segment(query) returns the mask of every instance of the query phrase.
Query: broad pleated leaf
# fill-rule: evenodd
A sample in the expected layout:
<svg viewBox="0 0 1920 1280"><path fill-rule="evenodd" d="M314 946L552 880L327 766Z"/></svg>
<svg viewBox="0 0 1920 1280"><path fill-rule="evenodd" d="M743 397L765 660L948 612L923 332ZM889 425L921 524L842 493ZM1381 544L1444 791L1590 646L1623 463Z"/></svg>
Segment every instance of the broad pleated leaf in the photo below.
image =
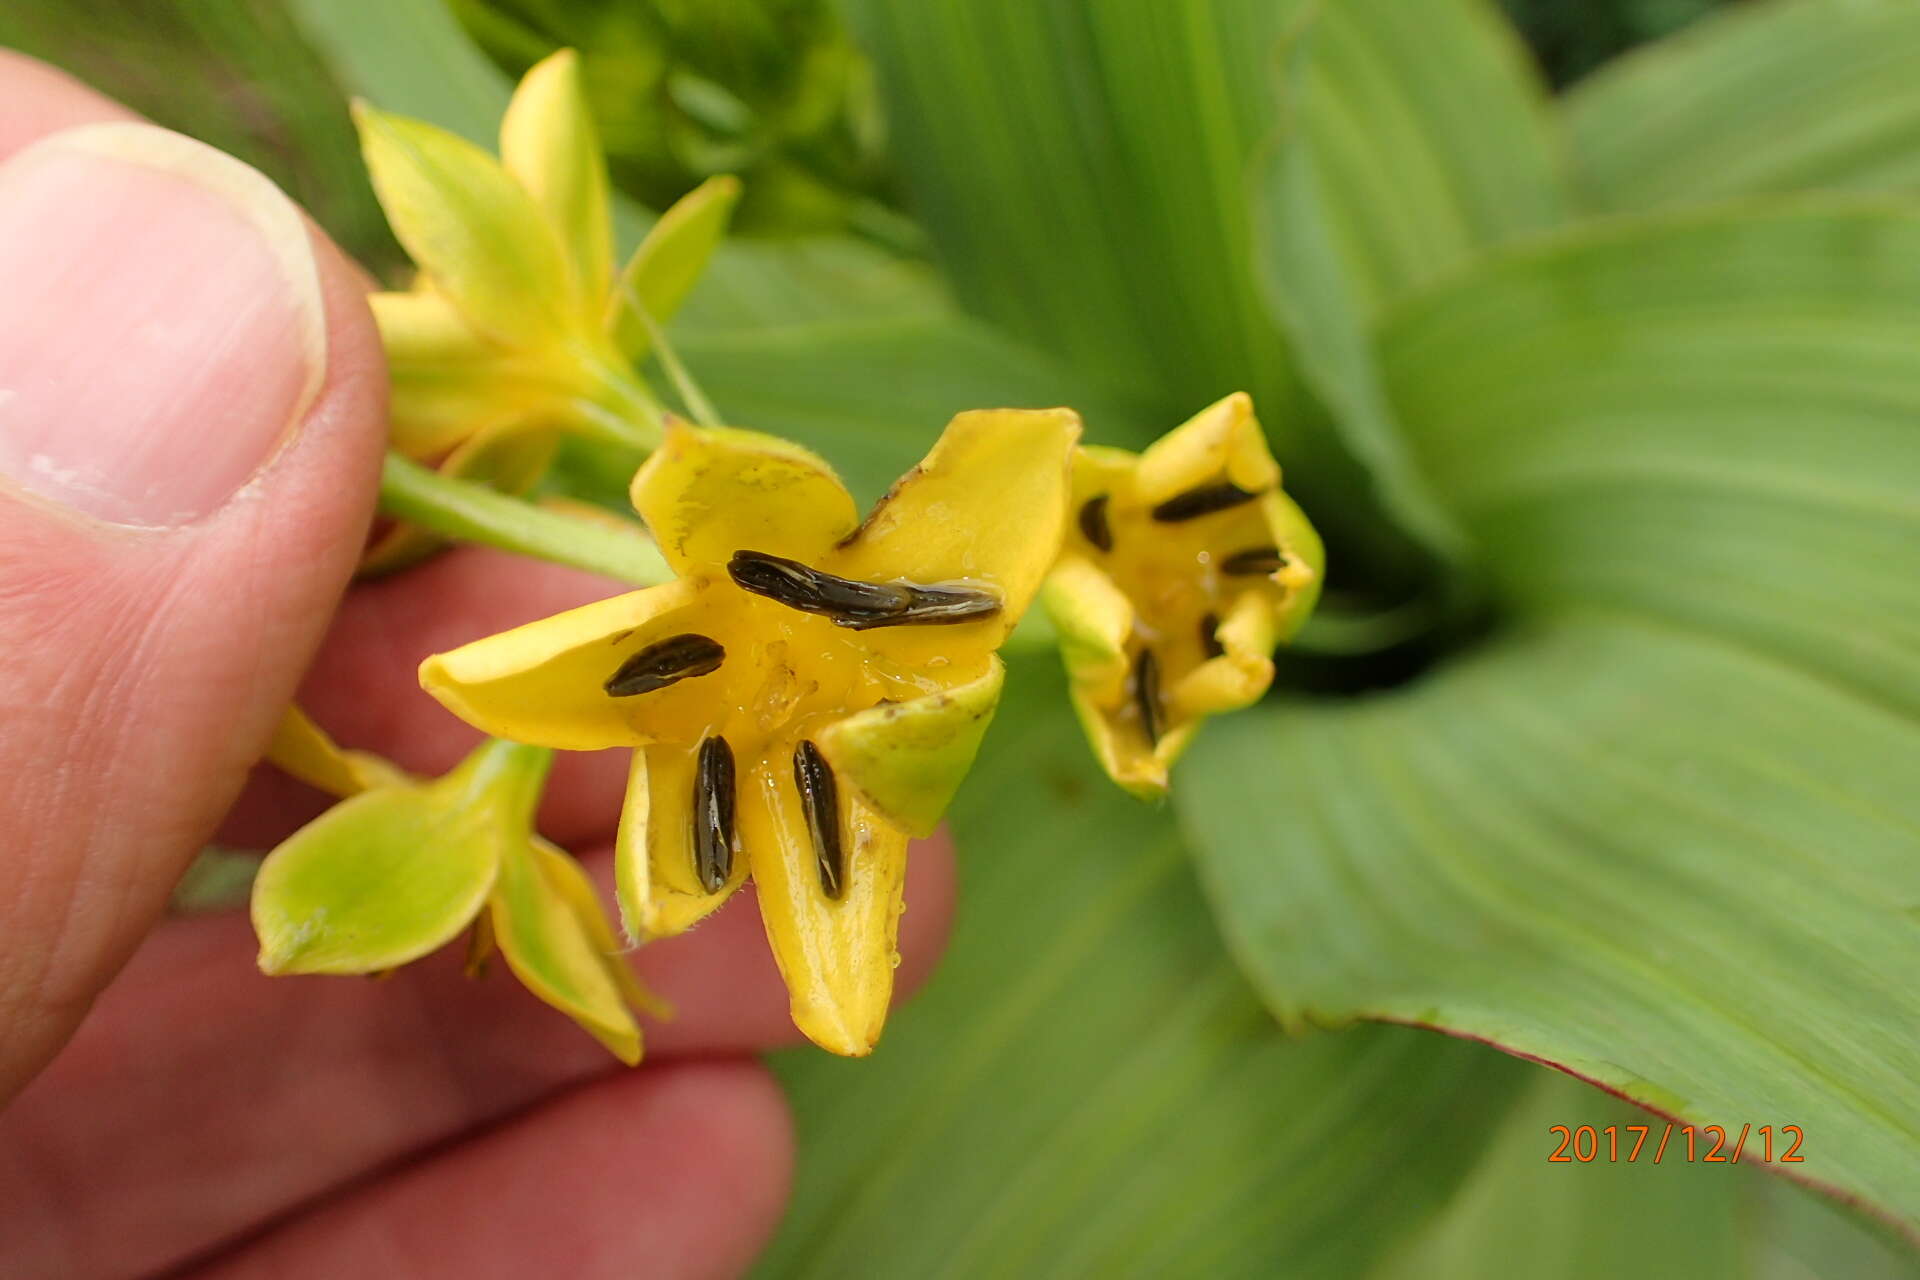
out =
<svg viewBox="0 0 1920 1280"><path fill-rule="evenodd" d="M1443 1203L1529 1069L1478 1047L1402 1029L1371 1028L1292 1039L1275 1027L1221 948L1169 818L1111 789L1086 754L1051 661L1017 664L986 751L951 815L966 881L957 933L933 983L895 1016L873 1058L857 1066L807 1052L778 1058L801 1130L795 1203L760 1272L764 1276L1062 1277L1352 1277Z"/></svg>
<svg viewBox="0 0 1920 1280"><path fill-rule="evenodd" d="M681 342L681 354L730 420L794 439L830 458L857 498L868 502L921 457L954 413L980 407L1075 407L1086 421L1088 438L1121 444L1142 445L1156 429L1149 415L1133 404L1111 400L1072 371L1013 343L974 321L938 312L918 320L833 321L730 331L696 331Z"/></svg>
<svg viewBox="0 0 1920 1280"><path fill-rule="evenodd" d="M1600 210L1630 210L1759 194L1818 189L1905 191L1920 189L1920 9L1908 0L1768 0L1728 7L1683 33L1611 64L1570 92L1564 105L1584 195Z"/></svg>
<svg viewBox="0 0 1920 1280"><path fill-rule="evenodd" d="M1295 385L1281 338L1255 293L1246 206L1246 164L1272 124L1269 62L1301 0L1222 0L1218 3L959 0L912 4L858 0L852 15L881 71L895 137L893 152L963 303L1018 338L1156 402L1168 425L1234 389L1252 392L1277 436L1287 436Z"/></svg>
<svg viewBox="0 0 1920 1280"><path fill-rule="evenodd" d="M1403 689L1351 703L1296 703L1233 719L1203 740L1175 787L1232 944L1276 1009L1288 1018L1372 1016L1441 1026L1566 1066L1637 1101L1703 1124L1801 1124L1810 1138L1801 1173L1920 1224L1920 830L1920 588L1912 573L1920 515L1920 218L1885 210L1799 207L1763 214L1710 214L1611 226L1502 259L1399 312L1381 337L1382 369L1420 468L1473 536L1505 614L1494 638Z"/></svg>
<svg viewBox="0 0 1920 1280"><path fill-rule="evenodd" d="M1258 271L1267 299L1291 338L1302 371L1356 455L1366 461L1396 514L1434 546L1457 549L1457 532L1408 467L1368 340L1371 324L1399 300L1493 246L1554 227L1570 209L1560 137L1529 56L1490 0L1435 0L1415 6L1400 0L1322 0L1276 58L1275 94L1281 125L1253 172Z"/></svg>

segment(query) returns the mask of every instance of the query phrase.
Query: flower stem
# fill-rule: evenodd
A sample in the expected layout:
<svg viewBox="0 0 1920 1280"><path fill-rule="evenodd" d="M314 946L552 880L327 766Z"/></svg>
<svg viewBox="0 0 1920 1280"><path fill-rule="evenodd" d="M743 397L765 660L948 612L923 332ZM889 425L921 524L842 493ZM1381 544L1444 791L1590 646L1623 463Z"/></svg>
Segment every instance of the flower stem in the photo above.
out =
<svg viewBox="0 0 1920 1280"><path fill-rule="evenodd" d="M594 522L549 511L474 483L442 475L391 452L383 465L380 508L387 514L460 541L483 544L525 556L578 568L639 586L659 585L674 576L655 545L637 529L630 533Z"/></svg>

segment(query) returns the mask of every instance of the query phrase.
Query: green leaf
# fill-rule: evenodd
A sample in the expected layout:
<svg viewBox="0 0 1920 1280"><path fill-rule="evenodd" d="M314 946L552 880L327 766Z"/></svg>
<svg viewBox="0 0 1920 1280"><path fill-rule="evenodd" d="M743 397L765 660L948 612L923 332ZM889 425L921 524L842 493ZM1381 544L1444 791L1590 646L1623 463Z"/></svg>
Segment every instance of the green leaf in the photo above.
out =
<svg viewBox="0 0 1920 1280"><path fill-rule="evenodd" d="M1254 289L1245 166L1271 122L1269 57L1300 6L1299 0L1220 0L1210 3L961 0L908 4L861 0L851 7L886 89L895 155L964 305L1023 341L1156 406L1163 429L1234 389L1252 392L1266 420L1286 438L1297 391L1283 342Z"/></svg>
<svg viewBox="0 0 1920 1280"><path fill-rule="evenodd" d="M681 354L730 421L795 439L829 458L858 498L873 499L921 458L954 413L989 405L1034 408L1070 405L1083 413L1091 439L1138 445L1150 437L1152 419L1136 406L1104 396L1080 376L964 318L938 312L919 318L819 322L744 330L691 332L678 345Z"/></svg>
<svg viewBox="0 0 1920 1280"><path fill-rule="evenodd" d="M972 853L958 929L938 976L892 1022L874 1057L856 1065L807 1051L777 1057L801 1129L795 1202L760 1271L765 1276L1086 1276L1351 1277L1441 1204L1530 1068L1473 1046L1402 1029L1368 1028L1295 1040L1278 1031L1223 953L1168 817L1128 799L1105 783L1083 748L1052 661L1017 664L981 762L951 816L959 847Z"/></svg>
<svg viewBox="0 0 1920 1280"><path fill-rule="evenodd" d="M1491 573L1504 624L1490 641L1403 689L1350 703L1295 703L1232 719L1202 738L1176 788L1230 942L1275 1009L1290 1018L1376 1017L1439 1026L1567 1067L1637 1101L1698 1123L1803 1125L1806 1177L1920 1224L1920 989L1920 799L1911 772L1920 746L1920 593L1910 553L1920 542L1920 217L1882 209L1799 207L1613 224L1500 258L1399 311L1380 337L1385 381L1423 473L1462 522Z"/></svg>
<svg viewBox="0 0 1920 1280"><path fill-rule="evenodd" d="M388 112L433 122L481 146L492 146L510 99L512 86L463 35L443 0L286 0L306 36L326 58L348 91L370 98Z"/></svg>
<svg viewBox="0 0 1920 1280"><path fill-rule="evenodd" d="M1907 0L1770 0L1726 7L1697 26L1608 66L1567 95L1565 111L1585 195L1601 210L1631 210L1757 194L1826 189L1905 191L1920 189L1920 9Z"/></svg>
<svg viewBox="0 0 1920 1280"><path fill-rule="evenodd" d="M1630 1276L1693 1276L1727 1280L1747 1275L1748 1233L1742 1214L1754 1191L1748 1170L1686 1162L1684 1140L1676 1136L1661 1148L1663 1121L1554 1073L1540 1072L1529 1079L1522 1103L1507 1114L1477 1169L1441 1217L1408 1243L1371 1280L1483 1280L1492 1275L1526 1276L1529 1280L1615 1280ZM1712 1142L1698 1141L1695 1154L1706 1154ZM1557 1151L1566 1164L1547 1163ZM1552 1127L1567 1129L1565 1141ZM1585 1125L1592 1134L1574 1136Z"/></svg>
<svg viewBox="0 0 1920 1280"><path fill-rule="evenodd" d="M1571 204L1561 144L1543 89L1525 51L1493 5L1482 0L1440 0L1414 7L1401 0L1322 0L1278 59L1281 131L1254 171L1255 232L1264 293L1292 340L1303 375L1330 410L1354 454L1365 461L1391 508L1433 548L1458 552L1458 532L1409 467L1370 346L1370 327L1390 306L1494 246L1553 227L1567 218Z"/></svg>

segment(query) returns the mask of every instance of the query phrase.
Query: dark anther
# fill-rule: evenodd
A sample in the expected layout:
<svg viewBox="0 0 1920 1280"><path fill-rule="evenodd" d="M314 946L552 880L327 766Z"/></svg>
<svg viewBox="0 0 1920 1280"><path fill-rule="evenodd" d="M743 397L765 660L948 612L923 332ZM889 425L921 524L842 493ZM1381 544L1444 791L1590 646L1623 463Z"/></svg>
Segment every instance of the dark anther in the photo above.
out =
<svg viewBox="0 0 1920 1280"><path fill-rule="evenodd" d="M1109 495L1102 494L1088 500L1082 505L1078 518L1079 527L1084 537L1103 553L1112 551L1113 539L1107 515Z"/></svg>
<svg viewBox="0 0 1920 1280"><path fill-rule="evenodd" d="M813 844L821 887L827 898L837 900L843 893L844 861L836 780L826 759L811 740L802 740L794 752L793 770Z"/></svg>
<svg viewBox="0 0 1920 1280"><path fill-rule="evenodd" d="M679 634L648 645L629 657L604 684L605 692L614 697L629 697L663 688L683 679L709 674L720 667L725 655L724 647L708 637L695 634Z"/></svg>
<svg viewBox="0 0 1920 1280"><path fill-rule="evenodd" d="M1229 482L1197 487L1178 494L1154 507L1151 514L1155 520L1169 523L1186 521L1253 501L1258 495L1240 488Z"/></svg>
<svg viewBox="0 0 1920 1280"><path fill-rule="evenodd" d="M1001 601L990 592L960 588L923 587L907 583L875 583L837 577L788 559L752 551L736 551L729 564L729 574L740 588L798 610L826 617L839 626L855 630L906 625L942 625L970 621L1000 612Z"/></svg>
<svg viewBox="0 0 1920 1280"><path fill-rule="evenodd" d="M693 793L691 836L696 876L709 893L717 892L725 886L732 871L735 812L735 765L733 753L723 737L704 738L698 750Z"/></svg>
<svg viewBox="0 0 1920 1280"><path fill-rule="evenodd" d="M1230 576L1250 576L1271 574L1286 566L1288 562L1284 555L1277 547L1266 546L1246 549L1232 554L1223 561L1221 566L1222 572Z"/></svg>
<svg viewBox="0 0 1920 1280"><path fill-rule="evenodd" d="M1161 717L1162 713L1157 660L1150 649L1142 649L1136 660L1133 671L1133 692L1143 731L1149 746L1157 745L1162 733Z"/></svg>
<svg viewBox="0 0 1920 1280"><path fill-rule="evenodd" d="M1209 612L1200 620L1199 635L1204 654L1209 659L1223 656L1226 651L1218 636L1220 620L1216 614Z"/></svg>

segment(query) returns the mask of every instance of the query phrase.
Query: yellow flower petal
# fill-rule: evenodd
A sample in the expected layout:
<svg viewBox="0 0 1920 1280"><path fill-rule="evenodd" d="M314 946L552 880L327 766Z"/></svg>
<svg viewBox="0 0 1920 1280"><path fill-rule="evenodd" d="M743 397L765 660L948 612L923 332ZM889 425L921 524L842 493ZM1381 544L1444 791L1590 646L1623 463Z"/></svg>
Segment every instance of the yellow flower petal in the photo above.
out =
<svg viewBox="0 0 1920 1280"><path fill-rule="evenodd" d="M500 149L502 165L533 197L551 223L562 247L571 255L588 324L598 326L601 303L612 280L613 243L606 164L581 78L578 54L564 48L546 57L525 73L501 122Z"/></svg>
<svg viewBox="0 0 1920 1280"><path fill-rule="evenodd" d="M450 299L470 326L495 341L521 347L538 346L580 329L573 272L548 221L525 190L490 155L461 138L433 126L356 104L354 112L369 173L396 236L438 291Z"/></svg>
<svg viewBox="0 0 1920 1280"><path fill-rule="evenodd" d="M622 272L622 286L609 301L609 319L617 348L636 364L652 346L647 322L633 312L638 303L656 325L664 326L677 311L697 281L724 236L741 188L738 179L724 175L710 178L673 204L651 229Z"/></svg>
<svg viewBox="0 0 1920 1280"><path fill-rule="evenodd" d="M1215 632L1224 653L1199 664L1167 691L1168 703L1177 715L1197 717L1238 709L1252 704L1264 694L1273 680L1274 668L1271 655L1279 639L1275 607L1261 592L1251 590L1241 593Z"/></svg>
<svg viewBox="0 0 1920 1280"><path fill-rule="evenodd" d="M536 836L532 844L553 889L569 902L627 1004L633 1009L646 1012L657 1018L671 1018L674 1012L670 1003L646 989L625 957L628 948L623 945L605 911L597 887L577 861L563 851Z"/></svg>
<svg viewBox="0 0 1920 1280"><path fill-rule="evenodd" d="M391 387L389 414L391 447L412 459L429 461L462 443L516 421L564 414L573 397L556 378L557 365L507 349L478 335L445 297L432 292L376 293L369 298L388 359Z"/></svg>
<svg viewBox="0 0 1920 1280"><path fill-rule="evenodd" d="M1325 553L1322 539L1293 499L1278 489L1262 496L1262 512L1278 546L1287 553L1289 564L1273 576L1274 581L1287 588L1287 597L1279 612L1277 638L1281 643L1291 640L1311 614L1320 596L1325 576Z"/></svg>
<svg viewBox="0 0 1920 1280"><path fill-rule="evenodd" d="M1154 443L1141 454L1135 482L1140 499L1149 506L1224 475L1227 481L1253 494L1279 484L1282 473L1272 457L1248 394L1238 391L1213 404Z"/></svg>
<svg viewBox="0 0 1920 1280"><path fill-rule="evenodd" d="M971 642L996 647L1020 617L1043 580L1056 553L1067 516L1071 452L1082 428L1078 415L1067 409L973 411L956 416L923 462L894 486L852 538L819 565L830 573L866 580L910 579L923 583L968 581L985 585L999 594L1004 607L989 620L962 625L984 638ZM887 631L872 633L879 644L895 638Z"/></svg>
<svg viewBox="0 0 1920 1280"><path fill-rule="evenodd" d="M494 939L502 955L522 983L540 999L569 1016L629 1066L637 1064L641 1056L641 1033L607 964L573 901L556 879L556 864L528 842L508 842L490 901Z"/></svg>
<svg viewBox="0 0 1920 1280"><path fill-rule="evenodd" d="M844 888L839 900L826 897L814 860L793 853L813 849L811 836L786 752L774 752L753 770L752 783L740 797L741 838L752 867L767 935L790 993L793 1022L816 1044L839 1055L864 1056L879 1039L891 1003L908 838L853 794L843 794Z"/></svg>
<svg viewBox="0 0 1920 1280"><path fill-rule="evenodd" d="M1135 623L1135 608L1113 580L1084 557L1069 551L1061 556L1045 585L1044 602L1054 626L1065 666L1076 687L1107 703L1122 701L1129 668L1125 649Z"/></svg>
<svg viewBox="0 0 1920 1280"><path fill-rule="evenodd" d="M814 563L859 523L854 501L827 464L806 449L775 437L727 428L703 428L675 420L660 447L637 472L632 485L632 501L677 573L726 563L736 550L749 549Z"/></svg>
<svg viewBox="0 0 1920 1280"><path fill-rule="evenodd" d="M888 821L915 836L931 835L973 762L996 707L1004 680L1004 667L997 656L989 656L986 674L940 693L898 703L883 704L838 720L815 735L814 740L841 784L857 790L863 800Z"/></svg>
<svg viewBox="0 0 1920 1280"><path fill-rule="evenodd" d="M1074 522L1046 590L1076 706L1096 754L1114 780L1138 795L1164 792L1168 772L1204 716L1248 705L1263 694L1273 679L1272 649L1293 634L1313 606L1323 573L1323 551L1312 527L1284 491L1249 398L1236 393L1205 409L1136 458L1118 450L1083 448L1075 465Z"/></svg>
<svg viewBox="0 0 1920 1280"><path fill-rule="evenodd" d="M419 671L422 686L461 718L495 736L567 750L594 750L645 742L657 735L647 722L680 724L663 701L693 690L704 676L686 680L673 688L639 698L611 698L604 686L628 658L653 643L681 632L697 631L699 583L688 579L679 580L604 600L483 639L426 660Z"/></svg>
<svg viewBox="0 0 1920 1280"><path fill-rule="evenodd" d="M717 909L744 881L750 868L736 846L730 877L718 892L709 892L697 877L691 839L697 745L662 744L635 749L616 844L616 888L621 911L629 935L640 940L677 935ZM741 774L735 793L745 780Z"/></svg>
<svg viewBox="0 0 1920 1280"><path fill-rule="evenodd" d="M317 789L342 798L379 787L397 785L408 781L407 776L386 760L366 752L344 750L335 743L300 707L289 703L278 723L265 757L284 773Z"/></svg>

